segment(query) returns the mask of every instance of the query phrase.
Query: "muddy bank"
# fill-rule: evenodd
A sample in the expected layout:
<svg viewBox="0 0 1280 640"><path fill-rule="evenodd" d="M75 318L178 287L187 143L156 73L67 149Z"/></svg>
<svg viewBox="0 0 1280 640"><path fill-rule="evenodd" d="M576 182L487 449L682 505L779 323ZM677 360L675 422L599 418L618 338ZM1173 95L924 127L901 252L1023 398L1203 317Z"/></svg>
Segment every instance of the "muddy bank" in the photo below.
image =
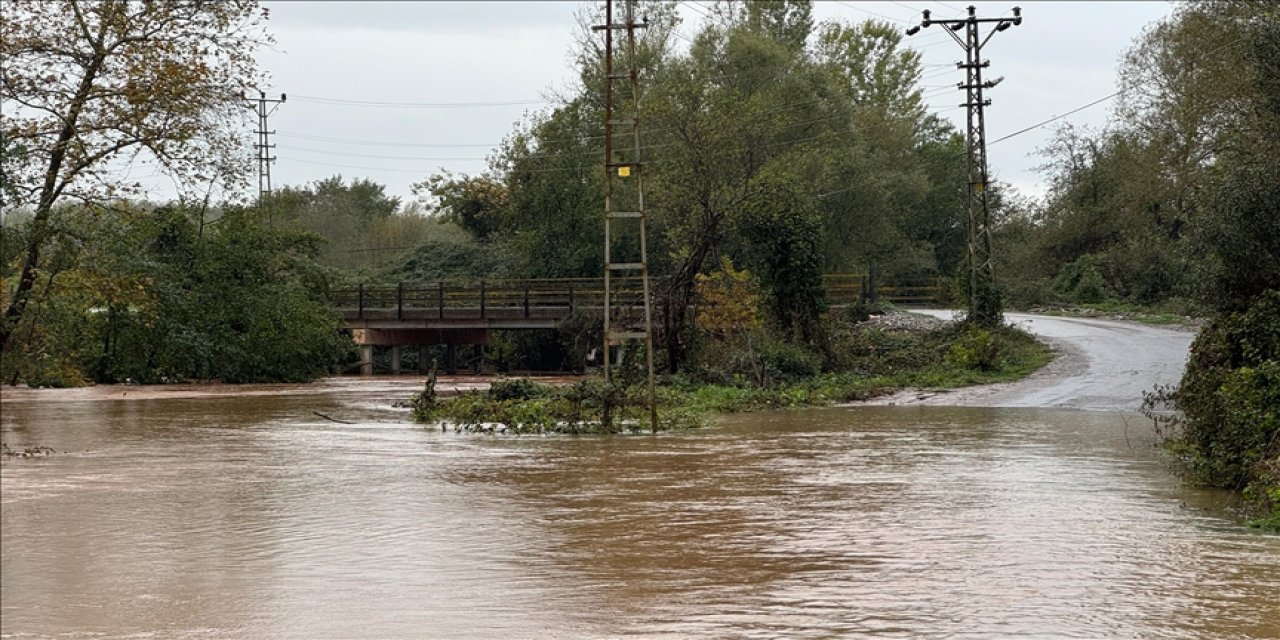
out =
<svg viewBox="0 0 1280 640"><path fill-rule="evenodd" d="M65 402L214 398L351 394L380 397L389 396L404 400L421 390L426 380L424 375L359 377L347 376L326 378L310 383L282 384L234 384L208 383L153 385L105 385L60 389L34 389L22 386L0 388L0 402L12 403L57 401ZM451 395L467 391L487 389L493 381L500 378L493 376L445 375L439 377L436 388L438 394ZM551 385L570 385L582 380L583 375L535 376L538 382Z"/></svg>

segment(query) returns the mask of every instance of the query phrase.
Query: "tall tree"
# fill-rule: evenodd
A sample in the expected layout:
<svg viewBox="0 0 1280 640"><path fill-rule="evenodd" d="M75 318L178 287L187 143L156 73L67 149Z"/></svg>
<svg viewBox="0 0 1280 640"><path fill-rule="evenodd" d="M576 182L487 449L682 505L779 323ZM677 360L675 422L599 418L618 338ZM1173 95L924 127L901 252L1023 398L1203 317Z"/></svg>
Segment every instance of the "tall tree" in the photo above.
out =
<svg viewBox="0 0 1280 640"><path fill-rule="evenodd" d="M234 176L243 169L236 126L244 117L241 97L254 83L256 71L253 53L257 45L269 39L260 28L265 13L255 0L136 2L125 0L62 0L58 2L10 1L0 6L0 59L5 60L0 78L0 133L6 145L23 148L21 162L5 162L15 206L33 210L19 280L0 322L0 342L7 350L14 327L24 316L41 263L41 252L51 238L50 213L64 200L98 203L129 194L131 188L113 178L113 162L141 157L155 162L163 171L188 182L207 182L217 176Z"/></svg>

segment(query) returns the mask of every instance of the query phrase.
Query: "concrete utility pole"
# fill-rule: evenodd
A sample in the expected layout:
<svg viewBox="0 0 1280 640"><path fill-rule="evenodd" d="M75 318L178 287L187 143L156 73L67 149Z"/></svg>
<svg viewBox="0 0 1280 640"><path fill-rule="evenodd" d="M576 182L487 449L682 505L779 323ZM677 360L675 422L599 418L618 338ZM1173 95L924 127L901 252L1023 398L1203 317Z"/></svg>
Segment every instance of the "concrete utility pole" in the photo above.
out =
<svg viewBox="0 0 1280 640"><path fill-rule="evenodd" d="M648 27L647 22L636 23L634 13L635 0L623 0L625 19L620 23L614 23L614 0L605 0L605 24L592 27L594 31L605 31L604 65L605 95L604 118L604 271L603 370L606 383L612 380L610 346L615 343L623 345L629 340L644 340L646 351L648 406L652 431L657 432L656 392L655 383L650 281L647 263L647 247L639 122L639 95L636 62L636 30ZM638 273L643 297L643 326L637 327L633 312L634 301L614 299L627 293L623 287L614 288L614 273L618 273L619 284L630 281L633 285ZM638 242L638 246L619 250L628 253L621 261L615 261L614 248L615 234L624 223L633 226L634 235L618 233L616 239ZM625 31L625 70L616 73L614 31ZM615 119L615 103L619 93L627 114ZM615 127L622 127L620 144L614 145Z"/></svg>
<svg viewBox="0 0 1280 640"><path fill-rule="evenodd" d="M257 154L259 186L259 203L264 195L271 193L271 183L270 166L277 158L270 155L270 150L276 146L270 143L270 136L276 132L268 129L268 118L278 107L282 103L286 102L286 95L282 93L279 99L273 99L267 98L265 92L260 92L260 96L256 98L248 98L242 94L242 98L247 100L252 104L258 118L258 127L255 132L258 137L255 147Z"/></svg>
<svg viewBox="0 0 1280 640"><path fill-rule="evenodd" d="M1002 320L1002 305L993 272L988 198L989 188L984 108L992 102L984 98L983 91L999 84L1004 78L982 81L982 70L990 65L989 60L981 60L981 50L996 32L1003 31L1022 22L1020 7L1013 7L1013 18L977 18L975 6L969 6L967 18L933 20L929 10L924 10L922 23L906 30L908 36L937 23L966 51L966 60L956 66L966 70L966 82L957 84L957 88L966 91L966 102L960 105L968 108L966 137L968 156L968 242L969 280L967 321L986 327L998 326ZM979 29L981 23L993 23L994 27L983 38ZM963 29L966 33L963 40L955 33Z"/></svg>

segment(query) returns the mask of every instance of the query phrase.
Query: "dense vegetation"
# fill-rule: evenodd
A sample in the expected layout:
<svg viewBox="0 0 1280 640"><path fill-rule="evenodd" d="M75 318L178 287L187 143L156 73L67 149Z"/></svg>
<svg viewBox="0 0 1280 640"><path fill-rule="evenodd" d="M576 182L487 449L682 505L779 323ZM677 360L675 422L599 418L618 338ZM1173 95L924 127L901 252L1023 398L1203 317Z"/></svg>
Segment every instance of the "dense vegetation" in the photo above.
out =
<svg viewBox="0 0 1280 640"><path fill-rule="evenodd" d="M1169 400L1180 412L1169 439L1192 480L1204 485L1244 491L1259 523L1280 530L1280 162L1280 11L1273 4L1209 2L1183 7L1173 18L1147 31L1129 57L1125 67L1133 88L1114 130L1086 142L1079 166L1059 173L1058 211L1045 249L1057 249L1072 267L1058 274L1058 287L1093 297L1122 296L1133 301L1156 302L1184 296L1212 316L1197 338L1180 387L1152 395L1153 406Z"/></svg>
<svg viewBox="0 0 1280 640"><path fill-rule="evenodd" d="M1181 5L1172 16L1147 28L1124 57L1119 70L1119 103L1109 124L1097 132L1064 125L1043 151L1050 190L1044 201L1010 207L996 237L1004 256L1000 266L1008 299L1020 306L1064 304L1159 307L1182 312L1213 313L1224 298L1239 310L1264 289L1277 287L1280 277L1273 240L1278 236L1274 192L1276 173L1276 70L1278 14L1273 2L1200 2Z"/></svg>
<svg viewBox="0 0 1280 640"><path fill-rule="evenodd" d="M816 354L822 341L818 320L826 304L820 277L823 272L864 270L875 264L885 276L951 276L961 261L963 241L964 147L960 135L923 107L919 53L903 48L901 31L878 22L814 24L807 2L722 4L702 26L687 50L676 47L674 5L645 2L640 12L648 19L634 60L645 85L641 98L644 173L651 271L664 276L655 301L662 323L662 366L672 374L695 362L698 333L692 322L698 275L715 270L725 258L750 272L760 286L763 320L779 339ZM418 186L437 203L437 210L501 259L503 271L541 277L598 277L603 256L601 155L602 79L600 43L585 30L579 53L580 83L560 105L528 118L495 154L489 170L477 176L436 175ZM615 255L634 242L619 242Z"/></svg>
<svg viewBox="0 0 1280 640"><path fill-rule="evenodd" d="M21 379L31 385L64 386L98 382L157 382L216 379L231 382L307 380L330 371L348 351L327 297L333 274L316 263L321 238L288 224L271 224L263 209L227 207L210 220L201 211L178 207L143 209L122 204L108 215L93 208L71 207L52 211L48 227L57 230L37 279L38 296L14 331L14 348L4 356L1 371L7 384ZM6 260L23 244L21 225L3 237Z"/></svg>

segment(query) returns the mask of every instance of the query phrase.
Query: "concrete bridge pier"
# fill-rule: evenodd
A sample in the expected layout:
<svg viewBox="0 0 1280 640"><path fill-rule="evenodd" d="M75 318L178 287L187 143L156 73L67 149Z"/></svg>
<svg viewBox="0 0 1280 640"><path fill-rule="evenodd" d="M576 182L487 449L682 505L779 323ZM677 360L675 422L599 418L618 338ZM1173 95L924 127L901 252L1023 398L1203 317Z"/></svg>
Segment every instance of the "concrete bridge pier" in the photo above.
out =
<svg viewBox="0 0 1280 640"><path fill-rule="evenodd" d="M360 367L360 372L362 376L373 376L373 344L360 345L360 356L361 360Z"/></svg>
<svg viewBox="0 0 1280 640"><path fill-rule="evenodd" d="M390 366L392 375L399 375L401 372L401 349L399 345L391 345L390 362Z"/></svg>

